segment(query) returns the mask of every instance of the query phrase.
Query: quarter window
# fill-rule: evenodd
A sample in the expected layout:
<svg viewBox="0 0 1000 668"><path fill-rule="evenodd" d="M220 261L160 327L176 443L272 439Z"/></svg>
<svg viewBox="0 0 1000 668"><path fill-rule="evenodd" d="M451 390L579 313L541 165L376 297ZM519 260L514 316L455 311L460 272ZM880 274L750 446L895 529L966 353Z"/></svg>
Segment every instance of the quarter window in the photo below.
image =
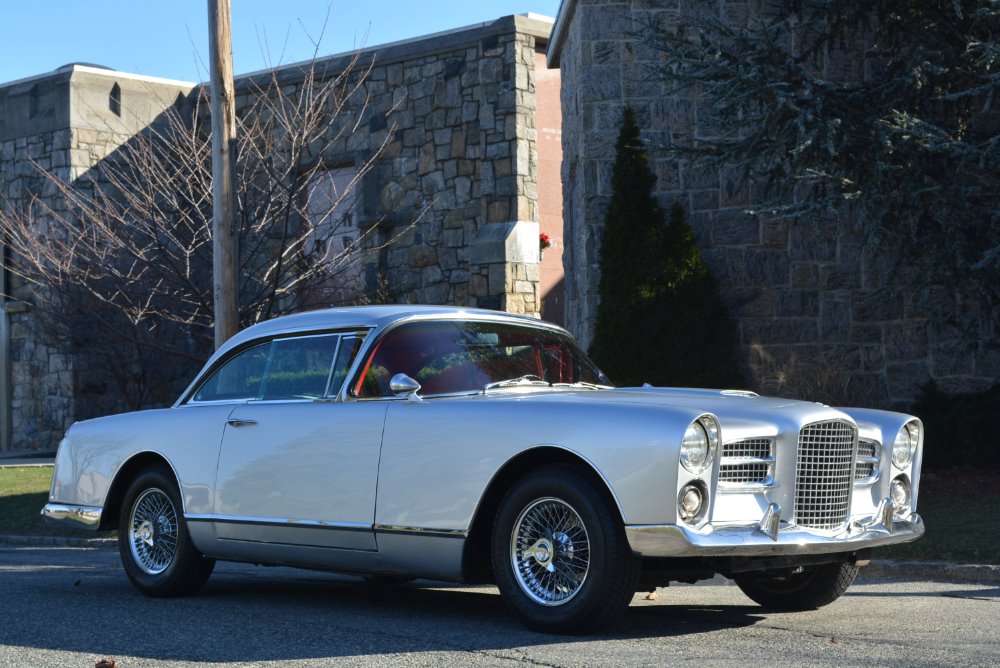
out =
<svg viewBox="0 0 1000 668"><path fill-rule="evenodd" d="M237 355L212 375L194 395L193 400L199 402L250 399L258 397L269 357L270 343L265 343L253 347Z"/></svg>

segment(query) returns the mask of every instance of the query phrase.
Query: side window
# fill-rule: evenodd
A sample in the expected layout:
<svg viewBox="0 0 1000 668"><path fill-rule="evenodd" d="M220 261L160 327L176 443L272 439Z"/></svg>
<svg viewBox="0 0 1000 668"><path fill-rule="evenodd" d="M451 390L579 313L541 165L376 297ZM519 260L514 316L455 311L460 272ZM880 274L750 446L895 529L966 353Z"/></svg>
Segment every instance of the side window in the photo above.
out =
<svg viewBox="0 0 1000 668"><path fill-rule="evenodd" d="M237 355L214 373L199 389L193 397L194 402L248 399L256 398L259 394L269 355L270 343L265 343L253 347Z"/></svg>
<svg viewBox="0 0 1000 668"><path fill-rule="evenodd" d="M271 354L271 358L261 396L261 400L304 399L317 399L326 396L340 335L325 335L274 340Z"/></svg>
<svg viewBox="0 0 1000 668"><path fill-rule="evenodd" d="M247 400L278 400L317 399L336 396L344 382L348 371L361 347L365 336L353 334L326 334L280 339L260 344L238 354L215 372L196 392L191 401L197 402Z"/></svg>

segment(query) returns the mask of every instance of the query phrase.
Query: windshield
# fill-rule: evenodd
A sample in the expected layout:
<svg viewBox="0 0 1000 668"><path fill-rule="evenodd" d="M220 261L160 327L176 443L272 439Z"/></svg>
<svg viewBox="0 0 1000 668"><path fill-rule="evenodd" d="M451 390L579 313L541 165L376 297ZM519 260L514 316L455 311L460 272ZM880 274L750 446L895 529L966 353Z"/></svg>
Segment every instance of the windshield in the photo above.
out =
<svg viewBox="0 0 1000 668"><path fill-rule="evenodd" d="M489 384L533 375L548 383L584 383L606 385L612 384L568 336L550 330L506 323L466 321L433 321L408 323L391 330L377 344L355 388L355 394L360 397L392 396L388 382L396 373L403 373L421 383L421 394L442 394L481 391Z"/></svg>

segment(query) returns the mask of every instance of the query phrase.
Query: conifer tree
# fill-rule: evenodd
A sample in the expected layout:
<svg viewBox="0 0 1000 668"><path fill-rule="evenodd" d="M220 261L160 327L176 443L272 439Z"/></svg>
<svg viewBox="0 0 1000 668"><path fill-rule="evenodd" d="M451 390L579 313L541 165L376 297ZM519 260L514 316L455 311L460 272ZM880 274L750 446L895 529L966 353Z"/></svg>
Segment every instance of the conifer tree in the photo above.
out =
<svg viewBox="0 0 1000 668"><path fill-rule="evenodd" d="M612 196L607 210L600 254L599 305L590 355L618 385L636 385L647 382L657 385L722 387L742 385L733 326L720 299L716 282L702 258L680 203L673 203L669 223L653 195L655 180L632 108L626 107L618 140L612 179Z"/></svg>

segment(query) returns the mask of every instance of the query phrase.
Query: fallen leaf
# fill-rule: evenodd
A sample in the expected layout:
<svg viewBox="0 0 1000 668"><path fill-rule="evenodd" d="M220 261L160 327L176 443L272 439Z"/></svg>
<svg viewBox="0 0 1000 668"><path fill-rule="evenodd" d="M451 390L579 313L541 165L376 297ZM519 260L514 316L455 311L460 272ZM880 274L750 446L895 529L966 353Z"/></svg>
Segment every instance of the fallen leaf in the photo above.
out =
<svg viewBox="0 0 1000 668"><path fill-rule="evenodd" d="M836 636L831 636L830 640L828 641L832 644L837 644L837 641Z"/></svg>

